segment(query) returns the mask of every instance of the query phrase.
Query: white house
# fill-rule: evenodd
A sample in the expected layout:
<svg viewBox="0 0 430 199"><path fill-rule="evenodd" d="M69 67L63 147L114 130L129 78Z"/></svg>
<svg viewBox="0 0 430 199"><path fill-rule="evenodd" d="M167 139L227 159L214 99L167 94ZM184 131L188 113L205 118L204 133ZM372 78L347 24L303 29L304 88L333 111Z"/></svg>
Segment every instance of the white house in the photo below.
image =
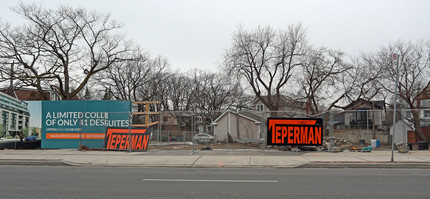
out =
<svg viewBox="0 0 430 199"><path fill-rule="evenodd" d="M258 142L261 137L261 117L257 115L250 112L237 112L228 110L215 120L212 124L214 127L214 135L216 141L226 141L228 138L227 133L229 132L233 141L237 141L241 140L245 141Z"/></svg>
<svg viewBox="0 0 430 199"><path fill-rule="evenodd" d="M288 113L292 117L295 113L299 113L301 114L306 112L306 103L304 102L297 101L292 99L288 99L288 98L282 95L281 95L278 103L275 96L273 96L274 103L278 105L278 107L277 111ZM258 113L268 111L270 111L268 107L267 108L259 98L255 97L253 103L252 101L253 109ZM262 98L266 101L268 100L268 96L262 96Z"/></svg>
<svg viewBox="0 0 430 199"><path fill-rule="evenodd" d="M402 119L399 119L395 124L395 130L394 139L394 143L403 142L403 143L407 143L408 138L407 137L407 132L413 130L412 126ZM393 126L391 126L390 129L390 135L393 135Z"/></svg>

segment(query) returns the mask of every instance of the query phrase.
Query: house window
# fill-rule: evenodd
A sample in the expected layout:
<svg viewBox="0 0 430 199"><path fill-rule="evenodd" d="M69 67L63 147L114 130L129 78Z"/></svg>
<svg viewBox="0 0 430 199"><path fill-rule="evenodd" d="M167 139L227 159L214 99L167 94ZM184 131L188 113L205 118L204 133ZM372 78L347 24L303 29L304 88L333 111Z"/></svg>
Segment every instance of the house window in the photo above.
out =
<svg viewBox="0 0 430 199"><path fill-rule="evenodd" d="M29 117L24 117L26 118L25 121L25 127L27 127L28 129L29 125Z"/></svg>
<svg viewBox="0 0 430 199"><path fill-rule="evenodd" d="M412 118L412 112L408 110L406 111L404 111L404 115L406 119L408 119Z"/></svg>
<svg viewBox="0 0 430 199"><path fill-rule="evenodd" d="M260 112L264 111L264 106L261 104L257 104L256 107L256 111Z"/></svg>
<svg viewBox="0 0 430 199"><path fill-rule="evenodd" d="M7 129L8 122L9 118L8 115L9 117L9 113L5 111L2 111L2 120L3 128L6 129Z"/></svg>
<svg viewBox="0 0 430 199"><path fill-rule="evenodd" d="M426 100L421 100L420 103L420 107L422 108L427 107L425 108L430 107L430 99L424 99Z"/></svg>
<svg viewBox="0 0 430 199"><path fill-rule="evenodd" d="M430 110L424 110L423 113L424 117L426 118L430 118Z"/></svg>
<svg viewBox="0 0 430 199"><path fill-rule="evenodd" d="M367 114L368 114L366 110L359 110L361 111L356 111L355 113L355 117L356 121L367 121Z"/></svg>
<svg viewBox="0 0 430 199"><path fill-rule="evenodd" d="M16 122L17 116L16 118L17 115L13 113L10 115L12 116L11 119L10 129L16 129L17 127L16 126Z"/></svg>

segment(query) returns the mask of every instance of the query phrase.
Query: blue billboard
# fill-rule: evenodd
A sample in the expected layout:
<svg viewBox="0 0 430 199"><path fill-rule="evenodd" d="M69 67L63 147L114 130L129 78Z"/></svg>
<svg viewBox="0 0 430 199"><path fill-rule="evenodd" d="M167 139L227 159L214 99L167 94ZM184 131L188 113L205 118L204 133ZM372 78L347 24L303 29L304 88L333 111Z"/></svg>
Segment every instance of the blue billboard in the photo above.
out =
<svg viewBox="0 0 430 199"><path fill-rule="evenodd" d="M52 148L77 148L81 145L84 145L90 148L103 148L106 131L108 127L127 128L130 126L131 101L117 101L96 100L92 101L42 101L42 140L41 147L47 149Z"/></svg>

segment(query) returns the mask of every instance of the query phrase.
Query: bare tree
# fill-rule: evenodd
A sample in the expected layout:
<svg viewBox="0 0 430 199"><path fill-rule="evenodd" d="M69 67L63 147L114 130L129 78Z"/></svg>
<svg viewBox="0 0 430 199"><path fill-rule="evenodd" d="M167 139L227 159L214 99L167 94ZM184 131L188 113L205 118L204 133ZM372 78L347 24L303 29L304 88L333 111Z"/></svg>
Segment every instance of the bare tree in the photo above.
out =
<svg viewBox="0 0 430 199"><path fill-rule="evenodd" d="M228 76L216 73L205 72L201 71L197 71L193 79L194 85L199 85L196 93L197 97L195 101L199 110L208 113L213 116L214 112L220 112L227 108L231 106L234 101L233 94L233 89L236 85L232 84Z"/></svg>
<svg viewBox="0 0 430 199"><path fill-rule="evenodd" d="M343 93L339 83L343 75L345 75L347 71L351 69L351 67L343 63L343 53L337 51L329 50L325 48L320 48L315 50L309 48L308 54L302 57L302 72L297 75L298 78L299 76L300 88L297 95L301 96L306 100L307 106L309 109L309 113L313 115L320 113L322 107L328 106L328 111L345 96L345 90Z"/></svg>
<svg viewBox="0 0 430 199"><path fill-rule="evenodd" d="M252 32L248 32L240 28L233 36L233 43L231 48L226 52L224 64L228 70L235 74L245 78L247 82L251 87L257 98L261 100L265 106L272 110L278 110L281 94L281 88L285 86L293 74L294 67L300 66L301 63L299 58L305 54L306 46L306 41L305 32L300 25L290 25L286 31L274 31L271 27L259 28ZM264 98L265 94L268 98Z"/></svg>
<svg viewBox="0 0 430 199"><path fill-rule="evenodd" d="M112 96L116 99L123 100L132 100L136 101L139 99L137 89L141 86L147 81L149 81L150 72L152 69L149 59L148 55L137 50L133 53L128 54L126 61L113 63L109 68L99 74L96 78L100 85L106 89L110 88Z"/></svg>
<svg viewBox="0 0 430 199"><path fill-rule="evenodd" d="M345 105L361 99L369 100L381 94L381 88L376 81L382 76L381 69L365 62L361 59L355 58L350 61L345 61L345 56L342 52L330 50L324 48L320 48L315 50L310 49L307 55L302 58L302 73L299 73L297 76L301 86L298 92L299 99L306 99L310 114L317 114L323 111L328 111L334 108L345 108Z"/></svg>
<svg viewBox="0 0 430 199"><path fill-rule="evenodd" d="M166 91L164 86L163 88L163 83L167 81L167 78L171 76L170 69L170 65L167 59L158 55L157 57L149 60L149 66L150 68L148 76L145 79L140 87L138 87L139 99L142 100L157 100L164 103L166 96Z"/></svg>
<svg viewBox="0 0 430 199"><path fill-rule="evenodd" d="M56 90L63 99L70 99L78 94L85 86L92 76L108 68L114 63L122 61L123 56L129 49L130 44L125 41L123 36L115 34L122 25L111 19L109 15L92 12L79 8L61 7L55 10L43 8L34 4L26 5L22 3L13 10L27 20L27 24L13 27L7 24L2 25L0 29L0 58L5 62L17 62L13 78L18 79L23 85L36 87L43 96L43 89L47 87ZM8 70L6 67L1 70Z"/></svg>
<svg viewBox="0 0 430 199"><path fill-rule="evenodd" d="M225 75L203 71L197 69L184 73L164 72L160 81L151 81L155 86L145 90L151 90L155 92L153 99L159 100L165 110L182 111L197 111L210 114L221 111L231 106L235 100L234 95L235 89L238 90L237 85L230 82L230 78Z"/></svg>
<svg viewBox="0 0 430 199"><path fill-rule="evenodd" d="M112 98L112 93L111 88L105 88L105 90L103 94L103 98L102 96L101 100L111 100Z"/></svg>
<svg viewBox="0 0 430 199"><path fill-rule="evenodd" d="M426 92L430 89L430 42L425 42L407 43L399 41L391 45L382 48L376 53L367 57L367 62L379 66L384 73L384 77L379 82L386 92L393 94L397 88L399 97L412 111L412 120L416 132L424 141L429 139L423 134L420 123L420 113L417 106L417 100ZM392 59L393 54L400 54L399 65L399 81L397 87L395 87L396 73L396 64Z"/></svg>
<svg viewBox="0 0 430 199"><path fill-rule="evenodd" d="M187 95L190 90L191 86L191 79L186 76L180 73L175 73L171 75L170 75L168 79L163 84L163 86L167 92L167 96L166 98L169 102L166 104L170 104L166 110L182 111L186 111L189 110L188 99Z"/></svg>
<svg viewBox="0 0 430 199"><path fill-rule="evenodd" d="M89 100L93 99L92 94L92 93L88 87L86 87L85 90L85 92L83 96L80 96L80 99Z"/></svg>
<svg viewBox="0 0 430 199"><path fill-rule="evenodd" d="M151 95L153 100L158 100L161 104L161 110L172 110L170 98L171 91L170 78L174 78L174 74L168 70L159 73L155 76L148 86L149 87L145 87L141 88L143 93L148 93L147 96ZM145 96L147 95L143 94L141 94Z"/></svg>
<svg viewBox="0 0 430 199"><path fill-rule="evenodd" d="M341 76L342 88L345 92L345 100L349 103L362 99L366 100L370 100L376 97L385 99L386 97L385 92L384 94L383 89L379 83L379 81L383 76L383 69L367 61L365 54L362 58L353 59L351 63L351 69ZM340 107L339 105L335 107Z"/></svg>

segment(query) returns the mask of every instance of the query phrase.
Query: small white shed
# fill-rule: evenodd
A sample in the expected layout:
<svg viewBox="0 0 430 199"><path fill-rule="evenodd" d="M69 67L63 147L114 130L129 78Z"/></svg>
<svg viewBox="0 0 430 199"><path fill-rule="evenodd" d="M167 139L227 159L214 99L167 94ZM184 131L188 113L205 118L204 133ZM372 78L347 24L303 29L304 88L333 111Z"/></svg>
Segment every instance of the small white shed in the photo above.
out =
<svg viewBox="0 0 430 199"><path fill-rule="evenodd" d="M257 141L261 138L261 117L251 112L237 112L228 110L215 120L212 124L214 127L214 135L216 141L226 141L228 137L227 134L229 131L231 136L234 141L242 140Z"/></svg>
<svg viewBox="0 0 430 199"><path fill-rule="evenodd" d="M407 132L413 130L412 126L402 119L399 119L395 124L395 128L394 143L403 142L403 143L407 143ZM390 129L390 135L393 135L393 126L391 126Z"/></svg>

